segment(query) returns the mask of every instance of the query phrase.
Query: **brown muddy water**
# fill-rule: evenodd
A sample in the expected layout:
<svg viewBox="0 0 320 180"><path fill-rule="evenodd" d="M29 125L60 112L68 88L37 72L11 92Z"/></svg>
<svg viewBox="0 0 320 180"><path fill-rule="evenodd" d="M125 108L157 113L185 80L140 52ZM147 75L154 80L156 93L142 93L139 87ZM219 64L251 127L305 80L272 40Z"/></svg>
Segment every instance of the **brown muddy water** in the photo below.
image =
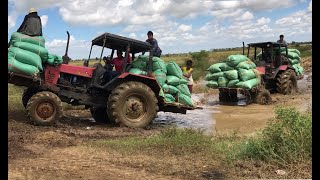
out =
<svg viewBox="0 0 320 180"><path fill-rule="evenodd" d="M207 133L231 134L236 133L247 135L258 132L267 125L267 121L275 117L274 108L279 105L290 107L295 107L302 111L305 111L311 103L312 98L311 94L312 90L312 74L306 74L303 79L298 81L298 93L291 95L271 94L273 101L271 105L264 105L254 104L254 103L246 105L242 97L238 97L239 99L238 104L228 105L219 104L218 94L206 95L204 93L198 94L193 94L192 97L193 101L197 104L201 104L202 110L195 110L187 111L187 114L180 114L159 112L158 117L154 120L154 124L165 126L171 125L183 128L188 128L201 129Z"/></svg>

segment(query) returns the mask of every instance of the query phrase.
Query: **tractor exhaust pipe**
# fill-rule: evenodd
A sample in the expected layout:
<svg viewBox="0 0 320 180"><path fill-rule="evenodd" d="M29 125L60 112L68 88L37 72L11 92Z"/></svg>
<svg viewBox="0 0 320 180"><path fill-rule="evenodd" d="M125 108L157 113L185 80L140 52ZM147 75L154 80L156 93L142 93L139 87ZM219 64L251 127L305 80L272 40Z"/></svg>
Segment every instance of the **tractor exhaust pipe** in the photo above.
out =
<svg viewBox="0 0 320 180"><path fill-rule="evenodd" d="M63 64L68 64L71 59L71 58L68 57L68 50L69 46L70 36L69 32L67 30L68 39L67 40L67 44L65 54L66 55L62 56L63 62Z"/></svg>
<svg viewBox="0 0 320 180"><path fill-rule="evenodd" d="M244 50L245 46L243 41L242 44L243 42L243 56L244 54Z"/></svg>

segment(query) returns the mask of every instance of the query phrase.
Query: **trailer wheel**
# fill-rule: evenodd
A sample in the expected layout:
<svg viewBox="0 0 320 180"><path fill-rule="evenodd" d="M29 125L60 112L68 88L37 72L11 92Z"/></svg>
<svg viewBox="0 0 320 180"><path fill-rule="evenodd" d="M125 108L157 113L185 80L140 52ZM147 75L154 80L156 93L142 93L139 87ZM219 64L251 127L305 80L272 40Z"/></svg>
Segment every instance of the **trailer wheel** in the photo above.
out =
<svg viewBox="0 0 320 180"><path fill-rule="evenodd" d="M261 90L257 95L256 98L256 102L259 104L264 105L271 104L272 100L270 93L268 90L264 89L265 90Z"/></svg>
<svg viewBox="0 0 320 180"><path fill-rule="evenodd" d="M139 82L130 81L121 84L116 87L112 92L108 99L107 106L110 119L112 121L119 125L123 124L124 125L130 127L137 128L141 128L146 126L150 124L154 120L159 109L158 106L158 101L154 93L151 88L144 84Z"/></svg>
<svg viewBox="0 0 320 180"><path fill-rule="evenodd" d="M26 108L27 106L27 104L30 99L34 94L38 92L36 88L29 88L25 89L22 95L22 102L24 107Z"/></svg>
<svg viewBox="0 0 320 180"><path fill-rule="evenodd" d="M27 108L26 108L28 115L32 122L36 125L52 125L56 123L62 116L62 111L63 113L62 107L62 103L59 97L55 94L51 92L46 91L42 91L37 93L31 97L27 104Z"/></svg>
<svg viewBox="0 0 320 180"><path fill-rule="evenodd" d="M108 121L107 109L105 108L98 108L90 107L90 112L92 116L97 123L110 123L109 119Z"/></svg>

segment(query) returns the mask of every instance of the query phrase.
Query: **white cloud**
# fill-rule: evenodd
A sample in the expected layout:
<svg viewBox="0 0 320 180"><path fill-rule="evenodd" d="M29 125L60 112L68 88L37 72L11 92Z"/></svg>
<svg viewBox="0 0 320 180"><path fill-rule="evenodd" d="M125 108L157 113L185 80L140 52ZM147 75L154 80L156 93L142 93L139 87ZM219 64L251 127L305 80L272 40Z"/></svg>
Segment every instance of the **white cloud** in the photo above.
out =
<svg viewBox="0 0 320 180"><path fill-rule="evenodd" d="M48 21L48 16L46 15L44 15L40 17L41 19L42 27L45 27Z"/></svg>
<svg viewBox="0 0 320 180"><path fill-rule="evenodd" d="M192 30L192 25L186 25L182 24L178 27L178 31L185 32Z"/></svg>
<svg viewBox="0 0 320 180"><path fill-rule="evenodd" d="M13 15L9 15L11 16L8 16L8 31L15 26L16 22L16 17L13 16Z"/></svg>
<svg viewBox="0 0 320 180"><path fill-rule="evenodd" d="M270 21L270 18L269 18L261 17L263 18L259 18L257 21L257 25L264 25L270 23L271 19Z"/></svg>
<svg viewBox="0 0 320 180"><path fill-rule="evenodd" d="M136 39L136 37L137 37L135 33L130 33L129 36L131 38Z"/></svg>
<svg viewBox="0 0 320 180"><path fill-rule="evenodd" d="M312 0L311 0L308 7L308 11L310 11L311 13L312 9Z"/></svg>
<svg viewBox="0 0 320 180"><path fill-rule="evenodd" d="M236 18L236 20L250 20L254 18L253 14L247 11L240 16L241 17Z"/></svg>

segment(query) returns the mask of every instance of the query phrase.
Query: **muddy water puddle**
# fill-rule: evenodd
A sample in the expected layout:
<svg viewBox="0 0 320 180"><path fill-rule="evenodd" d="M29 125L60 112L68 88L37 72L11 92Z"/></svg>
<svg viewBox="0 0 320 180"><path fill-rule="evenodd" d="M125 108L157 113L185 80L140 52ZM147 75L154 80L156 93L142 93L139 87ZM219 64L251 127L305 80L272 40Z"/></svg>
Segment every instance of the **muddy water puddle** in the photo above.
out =
<svg viewBox="0 0 320 180"><path fill-rule="evenodd" d="M213 108L211 107L204 107L203 109L199 109L187 111L187 113L186 114L182 114L166 112L160 112L158 113L158 117L155 119L153 124L156 125L164 126L171 125L176 126L182 128L189 128L200 129L210 133L214 131L213 130L215 126L215 121L212 120L212 117L215 112Z"/></svg>
<svg viewBox="0 0 320 180"><path fill-rule="evenodd" d="M187 111L187 114L183 115L184 114L167 113L159 112L157 117L154 121L154 125L164 125L162 126L173 125L182 128L188 128L201 129L207 133L232 133L237 132L243 134L251 133L266 126L265 125L269 118L275 117L271 106L267 106L252 104L246 106L218 105L212 106L206 106L201 110L197 110Z"/></svg>

